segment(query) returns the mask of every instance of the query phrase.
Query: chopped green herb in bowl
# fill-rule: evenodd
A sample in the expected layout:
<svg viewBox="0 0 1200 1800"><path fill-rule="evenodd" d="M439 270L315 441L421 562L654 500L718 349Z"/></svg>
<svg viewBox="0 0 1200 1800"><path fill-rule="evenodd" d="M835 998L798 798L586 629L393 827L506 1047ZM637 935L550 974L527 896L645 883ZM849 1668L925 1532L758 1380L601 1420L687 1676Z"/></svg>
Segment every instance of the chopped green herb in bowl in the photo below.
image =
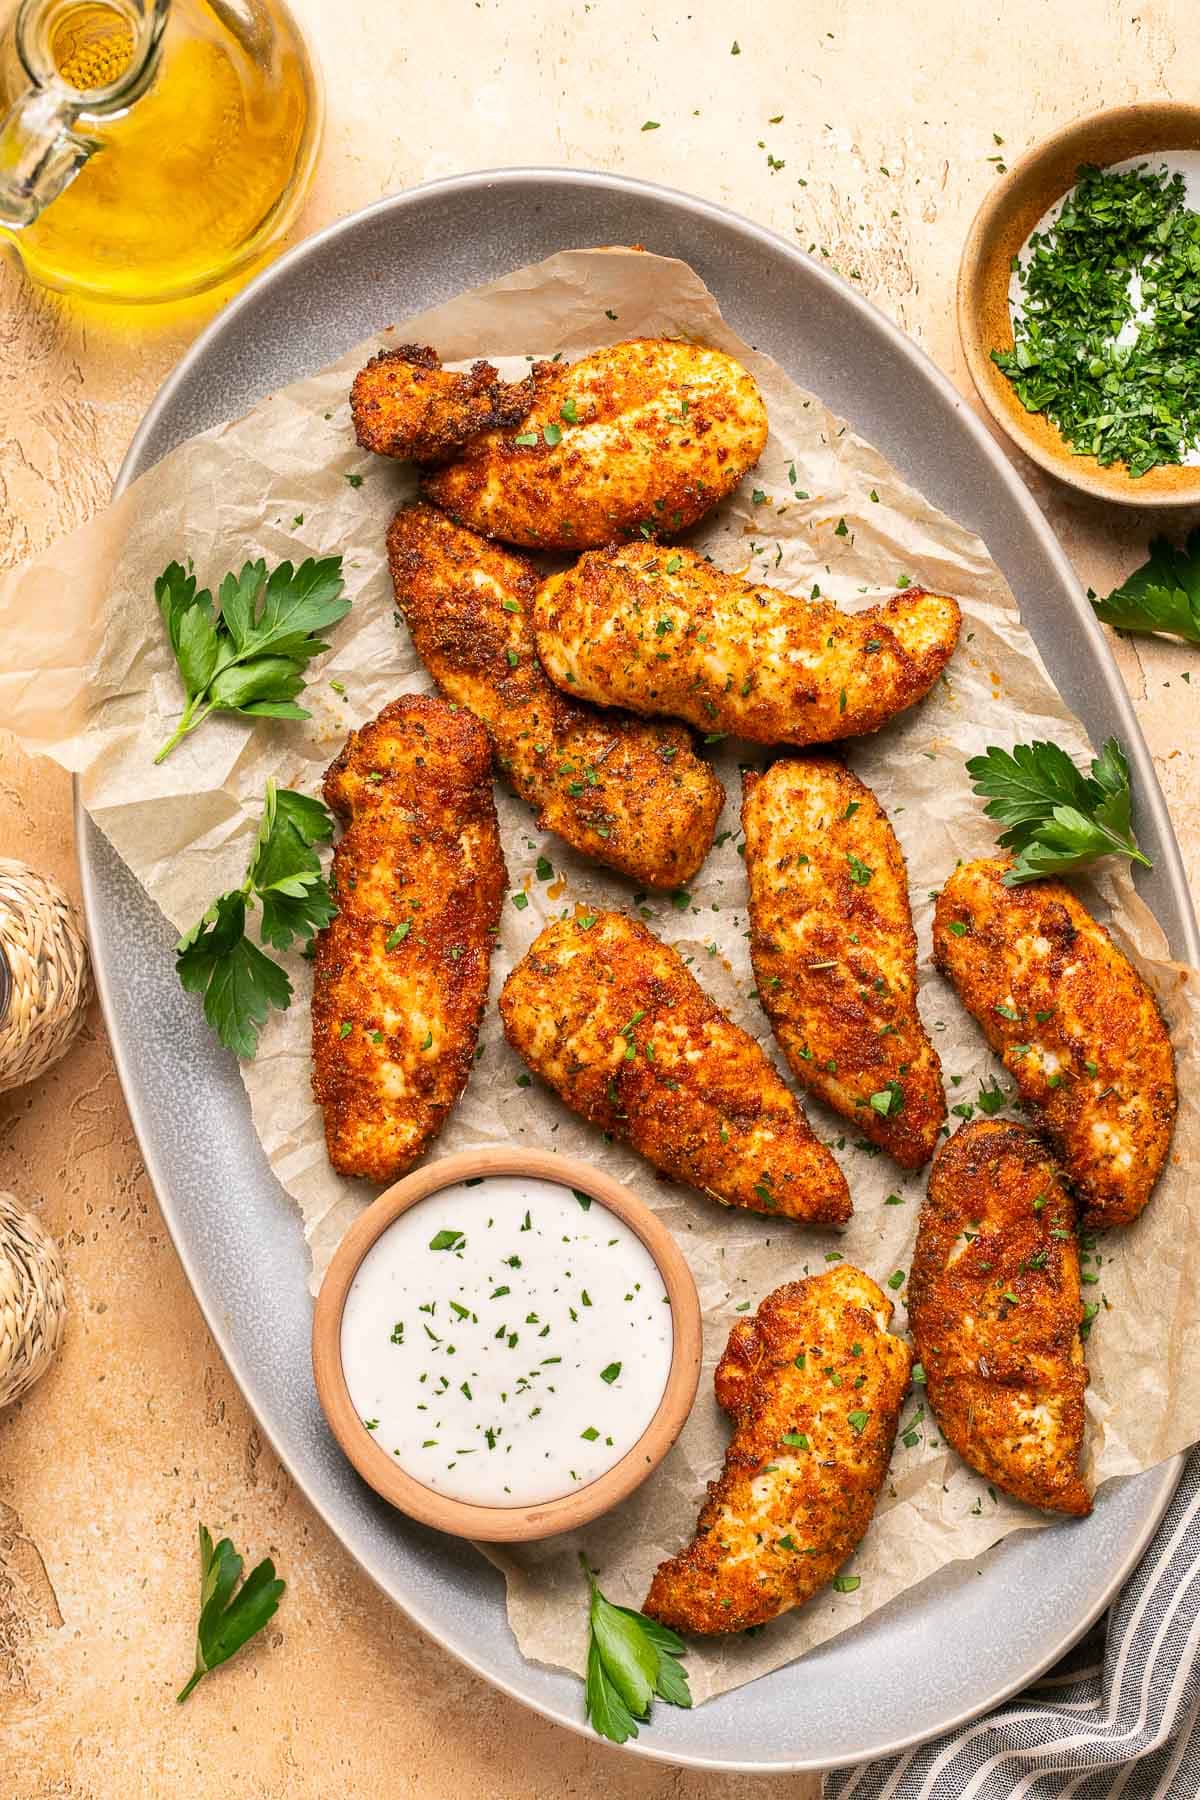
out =
<svg viewBox="0 0 1200 1800"><path fill-rule="evenodd" d="M1094 457L1104 467L1121 462L1134 479L1163 464L1179 464L1200 456L1200 215L1189 206L1183 175L1147 163L1129 171L1081 167L1078 182L1046 229L1034 231L1013 267L1013 348L990 353L1027 411L1045 413L1075 453Z"/></svg>

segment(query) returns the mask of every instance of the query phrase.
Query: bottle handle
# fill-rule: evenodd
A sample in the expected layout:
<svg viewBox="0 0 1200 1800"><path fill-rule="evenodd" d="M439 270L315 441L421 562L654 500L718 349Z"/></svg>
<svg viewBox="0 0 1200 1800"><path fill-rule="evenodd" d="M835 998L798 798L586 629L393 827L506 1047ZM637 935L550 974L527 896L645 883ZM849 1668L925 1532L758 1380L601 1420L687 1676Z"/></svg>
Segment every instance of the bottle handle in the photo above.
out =
<svg viewBox="0 0 1200 1800"><path fill-rule="evenodd" d="M20 97L0 121L0 226L18 229L31 225L74 177L97 145L75 133L77 109L52 92L35 87Z"/></svg>

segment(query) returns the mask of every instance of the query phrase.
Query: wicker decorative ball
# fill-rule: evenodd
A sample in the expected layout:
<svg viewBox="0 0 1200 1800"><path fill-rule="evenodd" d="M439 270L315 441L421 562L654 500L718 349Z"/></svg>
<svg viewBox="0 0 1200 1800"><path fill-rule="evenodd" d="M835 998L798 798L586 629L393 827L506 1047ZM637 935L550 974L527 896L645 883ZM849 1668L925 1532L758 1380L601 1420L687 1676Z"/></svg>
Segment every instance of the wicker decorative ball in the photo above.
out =
<svg viewBox="0 0 1200 1800"><path fill-rule="evenodd" d="M41 1074L62 1056L80 1029L89 999L90 979L86 944L71 902L58 884L18 861L0 857L0 1091L20 1085Z"/></svg>
<svg viewBox="0 0 1200 1800"><path fill-rule="evenodd" d="M63 1268L58 1247L34 1215L23 1209L11 1193L0 1191L0 1407L16 1399L37 1381L55 1357L64 1335L67 1307Z"/></svg>

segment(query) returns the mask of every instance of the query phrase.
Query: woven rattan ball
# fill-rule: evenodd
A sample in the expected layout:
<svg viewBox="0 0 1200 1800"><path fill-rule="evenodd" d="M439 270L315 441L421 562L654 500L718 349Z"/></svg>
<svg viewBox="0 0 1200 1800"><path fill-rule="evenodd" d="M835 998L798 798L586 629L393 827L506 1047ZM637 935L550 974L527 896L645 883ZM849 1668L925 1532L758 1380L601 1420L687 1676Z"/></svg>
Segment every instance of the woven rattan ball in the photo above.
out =
<svg viewBox="0 0 1200 1800"><path fill-rule="evenodd" d="M58 884L16 860L0 858L0 1091L20 1085L42 1073L62 1056L81 1027L89 997L90 979L86 945L70 901Z"/></svg>
<svg viewBox="0 0 1200 1800"><path fill-rule="evenodd" d="M58 1351L64 1332L67 1308L63 1268L58 1247L34 1215L24 1210L11 1193L0 1191L0 1406L6 1405L24 1393L45 1371Z"/></svg>

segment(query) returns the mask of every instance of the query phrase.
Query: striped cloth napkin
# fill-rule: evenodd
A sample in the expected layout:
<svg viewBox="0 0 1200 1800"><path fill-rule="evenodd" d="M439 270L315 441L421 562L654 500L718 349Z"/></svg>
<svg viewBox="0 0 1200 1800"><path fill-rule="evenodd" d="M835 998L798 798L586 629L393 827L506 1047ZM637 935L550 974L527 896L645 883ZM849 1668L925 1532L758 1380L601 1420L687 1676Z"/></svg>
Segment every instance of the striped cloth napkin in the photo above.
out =
<svg viewBox="0 0 1200 1800"><path fill-rule="evenodd" d="M1179 1486L1153 1542L1104 1620L1047 1676L1014 1701L967 1726L897 1756L833 1772L824 1781L825 1800L1118 1800L1197 1800L1200 1783L1200 1449L1190 1454Z"/></svg>

